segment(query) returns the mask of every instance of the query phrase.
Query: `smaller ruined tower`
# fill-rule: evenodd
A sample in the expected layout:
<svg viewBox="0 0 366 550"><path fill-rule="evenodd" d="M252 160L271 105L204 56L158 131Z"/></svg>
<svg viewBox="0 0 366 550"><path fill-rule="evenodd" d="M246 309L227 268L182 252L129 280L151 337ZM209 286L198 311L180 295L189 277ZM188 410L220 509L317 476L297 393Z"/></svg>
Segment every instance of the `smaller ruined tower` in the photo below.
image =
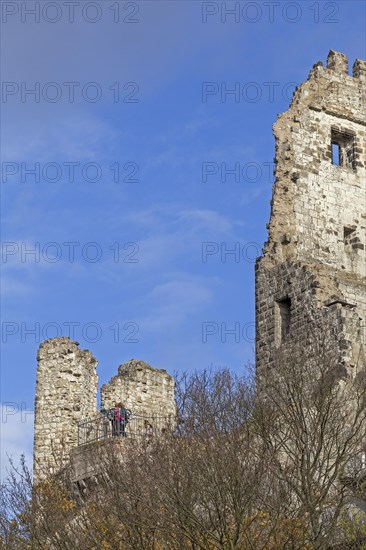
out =
<svg viewBox="0 0 366 550"><path fill-rule="evenodd" d="M101 391L102 406L107 409L114 406L116 402L123 402L126 407L139 414L149 416L176 416L176 409L174 395L175 384L173 379L165 370L153 368L144 361L132 359L126 363L119 366L117 376L114 376L109 383L102 386Z"/></svg>
<svg viewBox="0 0 366 550"><path fill-rule="evenodd" d="M71 450L77 443L77 422L96 413L97 407L97 397L98 377L96 371L97 361L89 350L79 350L79 344L66 337L50 339L41 344L38 353L38 362L35 407L34 446L34 479L36 483L49 475L59 470L66 464Z"/></svg>
<svg viewBox="0 0 366 550"><path fill-rule="evenodd" d="M108 410L120 402L132 412L126 427L126 437L114 437L109 422L100 424L93 419L82 424L80 442L79 446L74 448L71 453L71 479L82 492L93 488L100 474L104 471L106 457L110 454L111 444L114 451L119 450L121 461L128 450L131 443L142 443L150 440L152 436L158 436L174 429L176 418L176 408L174 392L175 388L174 379L164 370L154 368L142 360L132 359L126 363L119 366L117 375L101 388L101 407Z"/></svg>

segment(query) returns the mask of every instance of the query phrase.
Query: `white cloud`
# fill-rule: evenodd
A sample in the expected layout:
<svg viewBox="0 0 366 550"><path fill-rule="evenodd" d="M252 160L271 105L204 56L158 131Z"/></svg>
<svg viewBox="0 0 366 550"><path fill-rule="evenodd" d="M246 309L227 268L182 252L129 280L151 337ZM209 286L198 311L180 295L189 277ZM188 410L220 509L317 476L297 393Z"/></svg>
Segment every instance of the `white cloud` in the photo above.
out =
<svg viewBox="0 0 366 550"><path fill-rule="evenodd" d="M101 161L101 152L105 153L106 147L111 148L116 141L121 139L120 132L98 117L88 113L74 112L72 116L66 117L62 111L54 115L54 124L50 125L48 119L38 121L38 125L34 125L34 120L29 115L22 118L23 129L21 134L14 118L7 126L8 139L3 150L3 158L9 162L20 161L24 162L28 159L42 163L58 161L65 162L76 161L80 162L87 161ZM68 169L64 168L66 175Z"/></svg>
<svg viewBox="0 0 366 550"><path fill-rule="evenodd" d="M198 209L194 210L184 211L180 213L180 220L186 222L193 224L193 229L196 231L200 229L211 230L222 233L229 233L232 229L232 222L226 218L215 211L211 210L203 210Z"/></svg>
<svg viewBox="0 0 366 550"><path fill-rule="evenodd" d="M174 330L190 319L196 313L212 302L213 298L213 287L217 282L217 278L212 278L196 277L186 273L171 273L167 276L168 280L156 285L144 299L145 304L152 313L138 320L138 324L141 326L142 330L148 332L161 333L163 329Z"/></svg>
<svg viewBox="0 0 366 550"><path fill-rule="evenodd" d="M6 296L25 295L29 295L30 292L33 292L34 288L33 286L26 283L19 279L18 280L14 277L7 277L3 275L1 278L0 295L2 297Z"/></svg>

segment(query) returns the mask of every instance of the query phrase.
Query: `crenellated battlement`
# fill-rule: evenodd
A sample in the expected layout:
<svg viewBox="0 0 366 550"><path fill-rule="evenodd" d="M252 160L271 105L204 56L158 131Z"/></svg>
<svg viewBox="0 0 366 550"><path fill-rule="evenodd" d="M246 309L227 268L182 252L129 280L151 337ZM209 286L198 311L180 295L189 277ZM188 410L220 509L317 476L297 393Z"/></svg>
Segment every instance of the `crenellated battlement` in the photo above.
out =
<svg viewBox="0 0 366 550"><path fill-rule="evenodd" d="M338 52L334 50L330 50L327 57L326 65L326 69L332 71L337 75L349 76L349 62L347 57L344 53ZM358 79L365 80L366 72L366 61L360 59L356 59L352 67L352 77ZM323 67L323 63L321 61L314 65L314 67Z"/></svg>
<svg viewBox="0 0 366 550"><path fill-rule="evenodd" d="M356 59L353 66L352 71L353 69L353 77L361 80L366 83L366 61L358 59Z"/></svg>
<svg viewBox="0 0 366 550"><path fill-rule="evenodd" d="M356 79L365 81L366 75L366 61L360 59L356 59L352 67L352 75L349 74L349 64L347 56L343 53L332 50L329 51L325 68L322 61L315 63L309 73L309 79L313 77L325 76L328 75L328 78L343 77L347 77L350 79Z"/></svg>
<svg viewBox="0 0 366 550"><path fill-rule="evenodd" d="M338 74L348 75L348 59L346 55L340 52L335 51L331 49L327 57L327 61L326 65L327 69L331 70Z"/></svg>

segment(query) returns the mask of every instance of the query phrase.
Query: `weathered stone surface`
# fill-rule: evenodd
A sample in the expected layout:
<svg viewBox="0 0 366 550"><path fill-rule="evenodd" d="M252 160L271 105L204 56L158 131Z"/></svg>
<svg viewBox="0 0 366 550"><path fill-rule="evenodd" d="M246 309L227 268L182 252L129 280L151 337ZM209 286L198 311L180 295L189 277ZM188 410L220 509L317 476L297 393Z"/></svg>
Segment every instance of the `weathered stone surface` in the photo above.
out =
<svg viewBox="0 0 366 550"><path fill-rule="evenodd" d="M283 337L284 311L290 317L287 341L296 342L307 352L303 336L310 326L321 330L330 325L338 327L339 336L335 344L338 348L340 360L349 367L365 362L366 330L366 257L365 252L366 230L366 112L365 107L366 87L365 83L366 61L356 60L353 67L353 76L348 76L348 61L344 54L330 50L326 68L319 62L311 70L307 81L297 88L289 109L279 117L274 125L276 144L276 164L268 239L264 247L264 255L258 259L256 267L256 353L257 371L270 366ZM336 157L332 155L332 142L339 153L341 165L336 165Z"/></svg>
<svg viewBox="0 0 366 550"><path fill-rule="evenodd" d="M37 481L58 470L67 462L71 450L77 443L77 423L83 418L95 413L97 405L97 395L98 379L96 371L97 362L89 350L80 350L77 343L65 337L46 340L40 347L38 353L38 362L35 407L34 450L34 476Z"/></svg>
<svg viewBox="0 0 366 550"><path fill-rule="evenodd" d="M159 415L164 416L175 415L176 411L174 395L175 384L173 378L164 370L155 369L143 361L133 359L118 367L118 375L112 378L110 382L102 386L101 391L102 406L107 409L114 406L118 402L124 403L127 408L136 413L147 416Z"/></svg>
<svg viewBox="0 0 366 550"><path fill-rule="evenodd" d="M131 451L136 449L140 442L134 439L116 437L99 440L99 441L73 448L70 454L70 478L72 482L77 483L83 482L87 486L93 483L99 476L103 474L110 463L111 457L113 461L118 461L122 465L125 459Z"/></svg>
<svg viewBox="0 0 366 550"><path fill-rule="evenodd" d="M98 415L97 404L98 377L96 371L97 361L89 351L79 349L78 343L66 338L55 338L46 341L39 347L35 409L34 458L34 477L36 482L59 470L71 462L72 474L77 480L94 475L98 468L95 460L83 463L86 448L88 453L101 448L105 442L99 440L78 449L78 421L92 419ZM143 415L149 418L149 424L155 435L173 427L176 411L174 392L175 386L174 379L163 370L155 369L143 361L132 360L118 368L118 375L113 377L110 382L102 387L102 407L111 408L118 402L122 402L136 415ZM134 439L144 438L144 418L138 420L131 420L126 430L129 437L128 428L133 425L133 429L140 428ZM126 445L125 441L120 442L113 443Z"/></svg>

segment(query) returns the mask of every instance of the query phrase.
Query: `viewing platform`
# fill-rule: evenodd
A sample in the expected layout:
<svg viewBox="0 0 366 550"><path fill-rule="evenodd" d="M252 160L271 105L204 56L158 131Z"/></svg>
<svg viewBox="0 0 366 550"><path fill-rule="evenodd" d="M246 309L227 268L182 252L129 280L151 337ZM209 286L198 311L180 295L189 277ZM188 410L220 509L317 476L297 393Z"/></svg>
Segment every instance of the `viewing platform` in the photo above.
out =
<svg viewBox="0 0 366 550"><path fill-rule="evenodd" d="M173 415L166 416L162 416L154 414L147 416L135 413L131 413L128 420L119 420L109 419L106 415L100 414L99 415L88 419L84 419L78 423L78 446L82 446L90 443L108 438L119 437L134 439L144 439L170 432L174 429L174 420Z"/></svg>
<svg viewBox="0 0 366 550"><path fill-rule="evenodd" d="M131 412L128 421L110 420L105 414L99 414L95 417L84 419L78 423L78 444L72 450L70 454L72 473L72 480L82 492L87 488L92 486L104 468L104 459L109 453L113 453L117 450L122 460L125 452L133 445L145 443L152 439L174 431L176 424L176 417L172 415L165 416L153 414L149 416Z"/></svg>

